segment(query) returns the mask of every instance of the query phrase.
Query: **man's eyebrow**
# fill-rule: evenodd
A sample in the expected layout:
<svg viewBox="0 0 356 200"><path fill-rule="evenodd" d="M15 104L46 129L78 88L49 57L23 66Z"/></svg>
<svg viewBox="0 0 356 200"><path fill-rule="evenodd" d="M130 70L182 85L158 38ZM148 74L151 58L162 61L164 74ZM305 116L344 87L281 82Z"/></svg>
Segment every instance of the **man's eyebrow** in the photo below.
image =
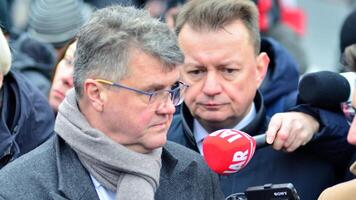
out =
<svg viewBox="0 0 356 200"><path fill-rule="evenodd" d="M186 67L199 68L205 68L205 66L201 64L188 63L183 65Z"/></svg>

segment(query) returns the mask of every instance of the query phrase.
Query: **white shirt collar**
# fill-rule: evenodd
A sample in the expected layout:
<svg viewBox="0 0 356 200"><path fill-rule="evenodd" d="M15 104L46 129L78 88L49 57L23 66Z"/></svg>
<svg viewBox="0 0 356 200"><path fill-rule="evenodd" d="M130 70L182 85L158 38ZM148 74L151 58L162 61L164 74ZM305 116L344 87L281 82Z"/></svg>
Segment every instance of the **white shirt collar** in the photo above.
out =
<svg viewBox="0 0 356 200"><path fill-rule="evenodd" d="M97 193L100 200L115 200L116 193L112 191L107 189L99 182L97 180L94 176L90 175L92 181L95 187Z"/></svg>

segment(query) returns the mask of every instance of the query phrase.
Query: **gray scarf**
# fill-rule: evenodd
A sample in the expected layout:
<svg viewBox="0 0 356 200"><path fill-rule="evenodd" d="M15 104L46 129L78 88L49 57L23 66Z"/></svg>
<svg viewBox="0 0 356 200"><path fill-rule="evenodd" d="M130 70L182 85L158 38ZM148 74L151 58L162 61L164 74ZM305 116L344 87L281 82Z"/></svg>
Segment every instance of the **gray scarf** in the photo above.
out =
<svg viewBox="0 0 356 200"><path fill-rule="evenodd" d="M86 119L79 110L75 96L75 91L71 88L59 109L55 125L55 130L59 136L65 140L77 154L83 165L89 172L93 176L106 188L116 192L116 199L125 200L153 200L155 192L159 185L159 181L161 165L161 156L162 148L157 149L148 154L143 154L132 151L110 139L105 134L90 126Z"/></svg>

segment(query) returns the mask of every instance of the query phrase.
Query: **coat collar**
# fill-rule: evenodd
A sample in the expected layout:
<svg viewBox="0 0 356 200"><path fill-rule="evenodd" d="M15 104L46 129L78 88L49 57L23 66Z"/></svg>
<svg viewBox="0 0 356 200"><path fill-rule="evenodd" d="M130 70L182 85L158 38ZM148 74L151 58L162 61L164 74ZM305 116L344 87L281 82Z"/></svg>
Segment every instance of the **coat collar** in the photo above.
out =
<svg viewBox="0 0 356 200"><path fill-rule="evenodd" d="M161 155L162 161L162 166L160 174L160 179L163 179L170 178L173 173L175 170L176 165L178 164L178 160L169 152L166 146L164 146L162 152L162 157ZM168 141L167 143L169 143Z"/></svg>
<svg viewBox="0 0 356 200"><path fill-rule="evenodd" d="M82 165L74 151L65 142L65 141L58 136L55 136L55 145L58 174L58 194L51 194L56 199L76 199L80 200L91 199L95 199L99 200L94 186L92 182L88 173Z"/></svg>
<svg viewBox="0 0 356 200"><path fill-rule="evenodd" d="M260 134L261 134L261 131L264 132L266 128L266 115L264 103L263 98L260 92L258 91L257 91L255 96L254 101L256 109L256 115L254 119L246 126L240 131L242 131L249 134L253 136Z"/></svg>

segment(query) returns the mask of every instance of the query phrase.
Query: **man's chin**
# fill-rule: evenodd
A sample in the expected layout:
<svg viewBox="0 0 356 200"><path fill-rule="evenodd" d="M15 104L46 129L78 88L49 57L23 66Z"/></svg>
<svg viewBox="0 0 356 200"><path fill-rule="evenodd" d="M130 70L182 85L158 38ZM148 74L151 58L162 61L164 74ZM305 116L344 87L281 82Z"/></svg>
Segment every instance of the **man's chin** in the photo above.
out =
<svg viewBox="0 0 356 200"><path fill-rule="evenodd" d="M151 141L149 145L145 145L147 146L145 148L150 151L152 151L156 149L164 146L167 142L166 136L163 140L163 138Z"/></svg>
<svg viewBox="0 0 356 200"><path fill-rule="evenodd" d="M200 119L207 122L212 123L219 123L223 122L228 119L228 117L224 115L219 115L219 113L203 113L199 115L194 116L196 117L194 118Z"/></svg>

